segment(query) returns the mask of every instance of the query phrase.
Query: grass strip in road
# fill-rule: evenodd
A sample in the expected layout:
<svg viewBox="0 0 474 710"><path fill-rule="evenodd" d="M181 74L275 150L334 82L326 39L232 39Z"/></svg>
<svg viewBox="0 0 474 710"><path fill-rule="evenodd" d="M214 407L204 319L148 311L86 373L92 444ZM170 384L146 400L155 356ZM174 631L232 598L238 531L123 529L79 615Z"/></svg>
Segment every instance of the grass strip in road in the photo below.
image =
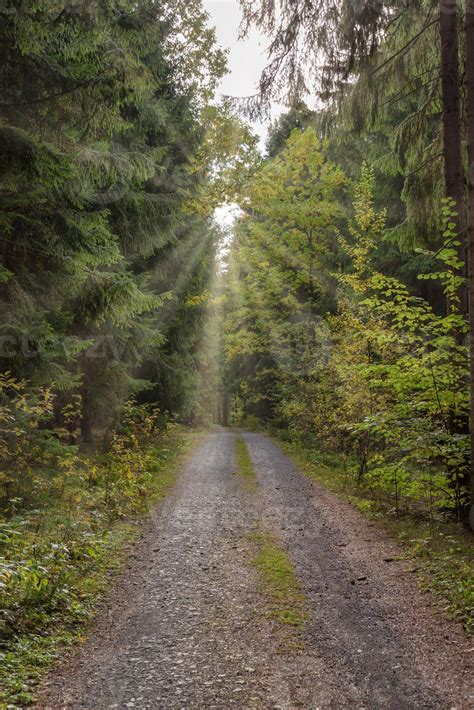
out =
<svg viewBox="0 0 474 710"><path fill-rule="evenodd" d="M265 616L275 622L279 630L281 639L280 648L283 651L302 649L300 632L308 617L307 608L307 602L294 566L288 554L276 537L268 532L259 531L250 534L248 538L251 548L251 561L254 567L258 570L262 585L262 590L266 601L265 608Z"/></svg>
<svg viewBox="0 0 474 710"><path fill-rule="evenodd" d="M247 446L243 437L237 436L235 440L235 446L237 470L237 475L242 482L244 489L251 493L255 492L258 488L258 483L252 461L248 452Z"/></svg>
<svg viewBox="0 0 474 710"><path fill-rule="evenodd" d="M290 557L275 535L264 531L257 531L250 534L247 539L250 546L251 564L258 570L265 599L265 616L275 622L280 631L281 642L280 649L286 651L302 648L299 631L307 619L307 606L300 582ZM242 436L237 436L235 441L237 473L247 491L254 492L259 488L253 464L245 441Z"/></svg>

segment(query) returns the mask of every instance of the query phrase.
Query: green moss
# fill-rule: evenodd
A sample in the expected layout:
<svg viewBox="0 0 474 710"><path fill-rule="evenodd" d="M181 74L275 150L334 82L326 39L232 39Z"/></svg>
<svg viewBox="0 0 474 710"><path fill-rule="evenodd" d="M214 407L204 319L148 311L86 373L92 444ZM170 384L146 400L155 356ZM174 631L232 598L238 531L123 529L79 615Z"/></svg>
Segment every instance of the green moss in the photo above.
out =
<svg viewBox="0 0 474 710"><path fill-rule="evenodd" d="M262 584L262 590L266 600L266 616L277 624L281 632L281 650L287 650L301 648L301 642L298 632L304 624L308 616L306 599L303 593L301 585L292 562L288 555L275 536L265 532L251 533L248 538L251 548L251 562L259 572Z"/></svg>
<svg viewBox="0 0 474 710"><path fill-rule="evenodd" d="M258 485L252 461L249 455L245 441L241 436L237 436L235 440L235 447L237 470L237 475L242 482L245 489L249 492L254 492L258 489Z"/></svg>

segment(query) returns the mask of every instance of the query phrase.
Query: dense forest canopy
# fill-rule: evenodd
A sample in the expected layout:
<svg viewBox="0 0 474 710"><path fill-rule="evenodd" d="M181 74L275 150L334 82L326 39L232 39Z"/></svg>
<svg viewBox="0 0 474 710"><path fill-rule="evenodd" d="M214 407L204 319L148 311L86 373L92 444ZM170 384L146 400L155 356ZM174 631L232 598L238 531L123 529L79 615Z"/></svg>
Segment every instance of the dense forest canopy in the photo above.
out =
<svg viewBox="0 0 474 710"><path fill-rule="evenodd" d="M2 10L2 203L2 369L18 379L55 391L55 417L60 422L62 409L74 393L80 394L82 436L85 440L118 424L123 403L133 393L146 398L154 391L160 406L189 418L199 377L196 348L205 307L185 305L205 290L213 265L217 229L212 223L212 190L224 192L245 163L244 148L252 139L224 109L208 107L216 84L225 69L225 54L214 46L214 34L199 3L118 2L8 3ZM222 135L218 146L209 137L217 132Z"/></svg>

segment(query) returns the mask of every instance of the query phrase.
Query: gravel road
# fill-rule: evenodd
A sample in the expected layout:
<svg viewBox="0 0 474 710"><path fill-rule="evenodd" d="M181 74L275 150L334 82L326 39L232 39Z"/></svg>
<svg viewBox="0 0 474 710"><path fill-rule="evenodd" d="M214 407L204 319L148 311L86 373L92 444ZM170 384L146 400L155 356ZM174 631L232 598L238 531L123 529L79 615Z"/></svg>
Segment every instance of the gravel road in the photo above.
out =
<svg viewBox="0 0 474 710"><path fill-rule="evenodd" d="M472 644L456 625L444 621L430 604L429 595L420 593L406 563L395 560L399 549L352 508L304 477L273 442L258 434L243 433L256 471L259 486L253 491L235 475L234 432L220 428L208 436L184 465L174 491L155 512L97 622L94 631L78 652L52 675L36 708L201 708L206 710L214 708L357 708L402 710L412 708L474 708ZM307 599L309 617L301 636L301 648L282 650L275 622L267 617L259 576L249 560L248 535L263 528L276 534L293 561Z"/></svg>

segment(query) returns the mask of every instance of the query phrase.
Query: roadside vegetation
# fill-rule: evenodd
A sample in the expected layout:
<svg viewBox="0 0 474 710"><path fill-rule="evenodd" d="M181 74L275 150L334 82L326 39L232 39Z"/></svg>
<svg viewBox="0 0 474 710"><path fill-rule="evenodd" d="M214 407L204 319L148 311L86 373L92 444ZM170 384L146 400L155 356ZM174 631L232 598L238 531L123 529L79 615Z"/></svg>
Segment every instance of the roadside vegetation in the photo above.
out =
<svg viewBox="0 0 474 710"><path fill-rule="evenodd" d="M249 215L241 221L231 252L228 277L229 299L226 340L229 385L233 393L234 419L251 415L287 431L288 437L319 444L323 450L348 458L359 483L387 498L399 514L411 507L432 517L440 510L449 511L461 523L469 507L469 438L463 424L468 421L467 348L457 339L467 333L456 293L463 279L458 274L461 267L453 247L452 210L448 203L443 207L441 248L425 255L432 269L420 275L436 285L438 297L450 303L449 311L437 309L398 277L386 275L376 253L386 234L386 212L375 207L375 171L364 164L360 179L351 186L352 208L343 209L347 180L340 168L330 162L313 128L293 132L279 156L265 162L249 187Z"/></svg>
<svg viewBox="0 0 474 710"><path fill-rule="evenodd" d="M309 472L335 491L349 498L358 508L385 521L408 555L416 557L423 575L422 586L442 596L446 612L472 631L474 615L473 590L474 566L472 535L465 527L469 508L468 353L464 338L467 331L458 296L462 266L454 248L452 205L446 202L440 214L441 246L436 252L423 250L426 271L410 284L387 272L380 246L387 241L386 210L375 207L376 172L364 163L359 180L349 186L343 172L330 162L313 128L293 131L276 158L267 160L248 188L249 214L241 220L229 259L226 332L227 384L232 394L232 422L277 431ZM446 304L443 309L417 291L417 282L435 284L434 295ZM344 205L345 188L350 188L352 207Z"/></svg>

